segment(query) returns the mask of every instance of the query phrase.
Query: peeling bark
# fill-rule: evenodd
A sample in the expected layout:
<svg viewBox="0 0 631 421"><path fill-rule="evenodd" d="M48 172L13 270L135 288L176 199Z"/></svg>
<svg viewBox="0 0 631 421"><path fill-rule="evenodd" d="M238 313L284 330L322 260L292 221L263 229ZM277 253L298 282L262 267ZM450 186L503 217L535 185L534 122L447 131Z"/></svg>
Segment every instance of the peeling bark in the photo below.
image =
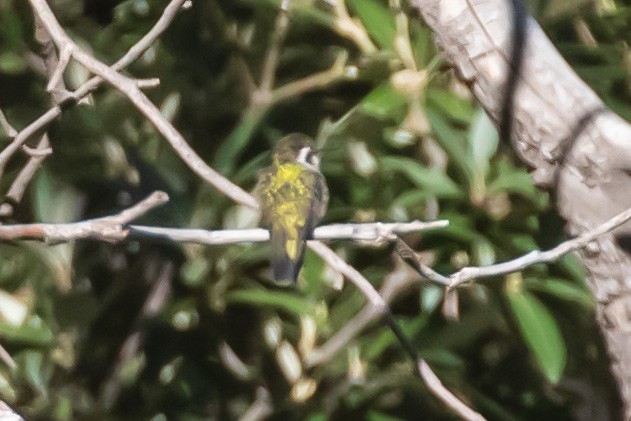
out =
<svg viewBox="0 0 631 421"><path fill-rule="evenodd" d="M575 73L563 59L532 17L528 22L527 46L515 98L512 137L513 146L520 157L534 169L532 176L539 186L556 190L558 210L568 222L569 234L576 235L596 226L631 206L631 178L627 172L631 169L631 126L604 106L601 100ZM491 118L497 123L503 97L503 90L510 59L511 12L507 0L413 0L413 4L433 31L437 42L448 60L471 89ZM579 255L588 272L588 284L597 301L596 316L609 352L611 370L617 382L624 407L625 419L631 419L631 259L616 246L614 235L631 233L631 226L627 224L596 242Z"/></svg>

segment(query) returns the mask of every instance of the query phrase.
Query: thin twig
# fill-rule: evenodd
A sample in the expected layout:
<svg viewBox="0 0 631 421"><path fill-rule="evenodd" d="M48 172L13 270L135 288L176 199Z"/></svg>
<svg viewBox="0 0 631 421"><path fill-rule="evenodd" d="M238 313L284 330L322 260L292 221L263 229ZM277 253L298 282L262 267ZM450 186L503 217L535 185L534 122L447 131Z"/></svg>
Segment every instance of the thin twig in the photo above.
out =
<svg viewBox="0 0 631 421"><path fill-rule="evenodd" d="M156 191L146 198L129 208L113 215L74 223L46 224L35 223L29 224L4 225L0 226L0 240L32 239L56 244L78 239L90 238L105 241L119 241L127 237L128 232L124 225L145 214L154 208L168 201L168 196L165 192Z"/></svg>
<svg viewBox="0 0 631 421"><path fill-rule="evenodd" d="M14 209L14 205L21 202L22 199L28 185L46 157L47 155L32 155L31 157L19 172L17 176L13 180L5 196L6 203L0 204L0 217L6 217L12 214ZM48 135L45 133L41 138L37 146L37 150L49 149L49 142Z"/></svg>
<svg viewBox="0 0 631 421"><path fill-rule="evenodd" d="M378 292L366 278L358 271L322 242L313 240L307 242L308 247L321 257L324 260L335 270L340 273L357 287L367 299L371 305L375 307L376 311L380 313L386 311L388 307L384 300Z"/></svg>
<svg viewBox="0 0 631 421"><path fill-rule="evenodd" d="M424 359L419 359L417 363L417 367L419 374L422 378L432 394L452 410L452 411L463 419L470 421L482 421L486 419L483 416L469 407L444 386L440 380L431 369Z"/></svg>
<svg viewBox="0 0 631 421"><path fill-rule="evenodd" d="M0 108L0 126L8 137L12 138L16 137L18 133L11 125L4 114Z"/></svg>
<svg viewBox="0 0 631 421"><path fill-rule="evenodd" d="M413 268L421 275L427 279L442 285L447 286L451 285L451 279L440 274L432 269L421 261L416 254L413 249L408 246L404 241L397 237L395 250L403 260Z"/></svg>
<svg viewBox="0 0 631 421"><path fill-rule="evenodd" d="M397 326L389 311L389 306L385 300L366 278L353 267L347 263L324 244L318 241L309 241L308 246L325 260L328 264L341 273L358 288L367 299L375 315L390 316L391 328ZM445 388L440 388L435 385L428 385L434 394L439 397L441 401L445 402L451 410L466 408L469 414L473 414L478 417L464 418L470 420L484 420L482 416L469 407L463 402ZM424 380L429 379L429 380L438 379L425 362L419 359L417 362L423 371L419 373ZM402 332L394 331L395 334ZM460 411L455 413L461 415Z"/></svg>
<svg viewBox="0 0 631 421"><path fill-rule="evenodd" d="M464 283L478 278L509 274L539 263L548 263L557 260L565 254L584 248L591 242L600 236L610 232L617 227L623 224L631 219L631 208L618 214L599 226L573 239L568 240L549 250L545 251L535 250L516 259L493 265L478 267L466 267L451 275L451 279L450 288L454 288Z"/></svg>
<svg viewBox="0 0 631 421"><path fill-rule="evenodd" d="M264 95L269 96L273 87L280 54L280 48L288 30L289 26L289 14L290 0L282 0L280 6L278 14L275 21L274 30L272 34L270 43L264 61L260 85L258 91Z"/></svg>
<svg viewBox="0 0 631 421"><path fill-rule="evenodd" d="M0 360L4 362L11 370L13 370L17 368L17 364L8 351L0 344ZM2 419L0 416L0 420Z"/></svg>

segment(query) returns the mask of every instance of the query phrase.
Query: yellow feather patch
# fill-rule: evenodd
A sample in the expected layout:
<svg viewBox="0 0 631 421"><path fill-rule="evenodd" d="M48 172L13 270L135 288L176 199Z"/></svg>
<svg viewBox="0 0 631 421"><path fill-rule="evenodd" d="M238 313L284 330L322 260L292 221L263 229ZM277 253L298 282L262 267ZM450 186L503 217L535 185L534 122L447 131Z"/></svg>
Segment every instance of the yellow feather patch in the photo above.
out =
<svg viewBox="0 0 631 421"><path fill-rule="evenodd" d="M300 242L295 239L288 239L290 240L286 240L285 246L285 250L288 256L291 260L297 260L299 256L299 250Z"/></svg>

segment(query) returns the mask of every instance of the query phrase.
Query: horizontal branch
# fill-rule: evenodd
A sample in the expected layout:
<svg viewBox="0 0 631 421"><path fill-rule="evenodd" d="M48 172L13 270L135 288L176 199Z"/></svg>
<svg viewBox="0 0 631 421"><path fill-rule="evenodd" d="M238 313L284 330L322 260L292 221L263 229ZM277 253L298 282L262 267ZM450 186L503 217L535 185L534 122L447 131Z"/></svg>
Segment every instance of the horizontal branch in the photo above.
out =
<svg viewBox="0 0 631 421"><path fill-rule="evenodd" d="M168 195L163 192L157 191L135 205L116 214L108 216L72 223L47 224L43 223L4 225L0 225L0 240L37 240L55 244L81 239L91 238L106 241L119 241L127 237L128 233L125 225L143 215L152 209L168 201Z"/></svg>
<svg viewBox="0 0 631 421"><path fill-rule="evenodd" d="M313 236L315 240L337 240L341 239L370 242L379 242L389 240L392 235L419 232L448 226L448 221L440 220L429 222L415 221L407 223L355 223L326 225L315 228ZM184 243L194 243L206 245L220 245L251 242L264 242L270 239L269 230L262 228L224 230L185 229L142 226L132 225L130 229L130 235L140 237L158 237Z"/></svg>
<svg viewBox="0 0 631 421"><path fill-rule="evenodd" d="M145 213L150 209L168 200L166 194L157 192L135 206L117 215L72 223L46 223L0 225L0 240L35 240L58 243L87 238L105 241L119 241L129 237L138 238L160 238L182 243L193 243L205 245L221 245L252 242L264 242L270 239L269 230L262 228L224 230L187 229L134 225L124 226L130 222ZM396 234L420 232L444 227L448 225L448 221L441 220L429 222L414 221L407 223L363 223L335 224L317 227L314 232L314 240L336 240L343 239L373 243L387 240Z"/></svg>

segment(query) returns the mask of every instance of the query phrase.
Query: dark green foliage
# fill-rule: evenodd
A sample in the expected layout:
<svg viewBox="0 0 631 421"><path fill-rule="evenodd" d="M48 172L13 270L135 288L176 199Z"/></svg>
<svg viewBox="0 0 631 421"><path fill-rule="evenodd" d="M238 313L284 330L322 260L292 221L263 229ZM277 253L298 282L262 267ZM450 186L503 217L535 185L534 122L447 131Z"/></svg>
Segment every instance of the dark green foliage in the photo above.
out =
<svg viewBox="0 0 631 421"><path fill-rule="evenodd" d="M333 359L301 373L318 387L304 403L296 402L278 362L274 334L296 349L309 322L317 329L317 345L324 344L364 307L365 299L351 284L338 291L330 286L338 277L309 251L297 289L276 289L270 282L267 245L237 245L211 248L135 239L115 245L87 241L53 246L20 242L0 245L0 296L27 312L18 326L0 313L0 343L18 363L14 371L0 362L0 397L30 419L142 419L163 420L236 419L248 409L261 385L269 391L274 409L271 419L366 419L376 421L407 419L454 419L416 376L393 332L375 321ZM364 44L335 32L336 16L326 2L294 0L288 35L280 50L276 88L327 70L344 57L347 71L317 89L295 90L268 106L251 104L248 83L250 76L258 83L276 18L276 0L199 0L181 14L156 44L125 72L139 78L160 77L161 88L147 92L202 157L245 189L253 189L258 171L269 164L269 150L278 137L298 130L322 141L323 169L332 196L325 222L449 219L449 228L405 239L446 275L465 265L483 265L516 257L531 250L553 246L565 237L548 195L537 190L483 114L440 60L429 32L404 5L401 11L380 0L348 0L348 12L360 21L370 38ZM440 310L444 290L425 281L393 302L394 317L445 385L490 419L573 419L586 408L603 417L616 410L604 353L594 319L593 304L577 260L568 256L554 265L534 267L505 279L486 279L459 290L460 321L447 320ZM46 160L13 218L19 222L68 222L113 213L159 189L169 192L171 202L137 222L149 225L221 229L248 226L252 216L201 182L124 96L105 85L92 95L94 106L70 106L49 129L54 154ZM563 1L541 2L546 28L578 70L616 110L628 115L628 73L621 63L628 59L628 6L598 17L569 6L552 13ZM98 1L50 1L64 29L105 63L113 63L154 24L166 4L163 0ZM32 18L26 1L0 0L0 107L19 130L46 110L45 80L31 71L24 55L39 48L32 38ZM393 262L391 247L339 242L331 245L378 287L398 267ZM584 18L602 45L590 49L577 42L569 21ZM142 309L161 283L171 288L155 314ZM5 189L25 162L20 155L10 165L0 185ZM82 69L73 65L66 74L70 87L86 77ZM121 359L121 347L138 337L137 347ZM417 80L413 67L427 70L427 84ZM227 345L245 365L230 361ZM407 46L415 63L405 62Z"/></svg>

